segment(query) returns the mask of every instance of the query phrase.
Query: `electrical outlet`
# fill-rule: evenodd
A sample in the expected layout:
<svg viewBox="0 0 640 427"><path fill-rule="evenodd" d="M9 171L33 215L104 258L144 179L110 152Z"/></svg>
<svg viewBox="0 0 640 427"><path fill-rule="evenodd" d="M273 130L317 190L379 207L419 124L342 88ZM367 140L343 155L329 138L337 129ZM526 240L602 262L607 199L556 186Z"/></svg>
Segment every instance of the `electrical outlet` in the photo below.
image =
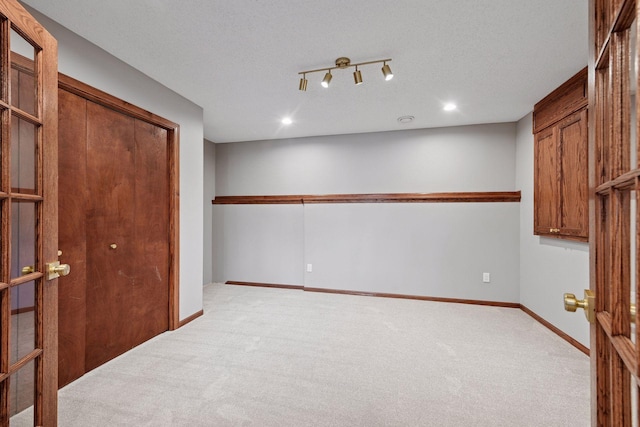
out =
<svg viewBox="0 0 640 427"><path fill-rule="evenodd" d="M306 265L306 271L309 273L313 272L312 271L312 263L311 265L310 263Z"/></svg>
<svg viewBox="0 0 640 427"><path fill-rule="evenodd" d="M484 283L490 283L490 273L484 271L482 279Z"/></svg>

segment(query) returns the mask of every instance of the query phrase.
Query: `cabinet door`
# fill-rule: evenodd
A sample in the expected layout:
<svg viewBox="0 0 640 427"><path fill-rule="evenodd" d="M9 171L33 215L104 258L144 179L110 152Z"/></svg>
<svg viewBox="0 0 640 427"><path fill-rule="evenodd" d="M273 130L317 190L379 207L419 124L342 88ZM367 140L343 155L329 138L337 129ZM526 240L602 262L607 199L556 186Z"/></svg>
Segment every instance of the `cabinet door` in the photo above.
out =
<svg viewBox="0 0 640 427"><path fill-rule="evenodd" d="M557 220L558 216L559 181L558 176L558 159L557 128L553 126L542 131L536 134L534 142L535 146L534 171L535 176L534 195L534 234L539 235L545 235L554 234L555 230L558 226Z"/></svg>
<svg viewBox="0 0 640 427"><path fill-rule="evenodd" d="M588 238L588 174L587 151L587 113L584 109L566 118L559 123L557 132L559 149L560 169L560 203L558 223L559 233L564 236Z"/></svg>

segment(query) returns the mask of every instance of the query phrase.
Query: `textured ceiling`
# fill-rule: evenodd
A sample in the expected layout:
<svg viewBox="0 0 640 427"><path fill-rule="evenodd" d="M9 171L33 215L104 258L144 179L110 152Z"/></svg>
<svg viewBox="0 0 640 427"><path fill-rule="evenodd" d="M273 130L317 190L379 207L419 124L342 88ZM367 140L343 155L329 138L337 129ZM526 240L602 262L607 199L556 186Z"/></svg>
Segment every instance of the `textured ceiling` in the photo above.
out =
<svg viewBox="0 0 640 427"><path fill-rule="evenodd" d="M515 121L527 114L536 102L586 65L588 52L588 2L581 0L386 0L108 0L22 0L29 5L204 108L204 135L213 142L227 142ZM331 66L339 56L349 56L354 63L390 57L395 79L385 83L378 64L361 67L364 84L355 86L351 70L335 70L330 88L321 88L322 73L308 75L308 92L298 92L298 71ZM448 113L441 110L444 102L457 102L458 110ZM412 124L400 125L397 118L404 115L416 116ZM279 122L283 116L291 116L293 124L286 127Z"/></svg>

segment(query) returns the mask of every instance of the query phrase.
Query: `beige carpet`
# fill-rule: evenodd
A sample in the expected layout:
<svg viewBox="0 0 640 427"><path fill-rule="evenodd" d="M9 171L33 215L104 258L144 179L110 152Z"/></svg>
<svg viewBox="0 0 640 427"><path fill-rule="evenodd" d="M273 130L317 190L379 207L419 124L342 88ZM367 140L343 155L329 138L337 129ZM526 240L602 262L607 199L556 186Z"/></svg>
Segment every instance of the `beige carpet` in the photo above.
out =
<svg viewBox="0 0 640 427"><path fill-rule="evenodd" d="M59 426L494 426L589 426L589 362L587 357L519 310L468 305L314 293L291 290L244 287L214 284L204 287L205 315L179 330L163 334L90 373L61 390L59 397Z"/></svg>

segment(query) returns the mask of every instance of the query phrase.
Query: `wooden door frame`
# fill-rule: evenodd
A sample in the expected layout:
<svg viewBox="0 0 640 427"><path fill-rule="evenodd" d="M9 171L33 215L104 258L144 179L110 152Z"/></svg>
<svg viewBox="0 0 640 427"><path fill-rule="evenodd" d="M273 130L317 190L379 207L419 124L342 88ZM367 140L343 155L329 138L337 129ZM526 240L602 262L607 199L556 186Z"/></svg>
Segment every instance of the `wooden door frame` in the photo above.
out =
<svg viewBox="0 0 640 427"><path fill-rule="evenodd" d="M129 116L162 128L167 131L167 141L169 184L169 277L169 305L168 309L169 321L169 330L174 330L180 327L179 298L179 184L179 125L109 94L63 74L58 73L58 88L76 95L82 98Z"/></svg>
<svg viewBox="0 0 640 427"><path fill-rule="evenodd" d="M637 161L631 164L630 149L638 150L638 145L631 145L631 125L638 127L638 110L634 113L632 107L630 79L639 77L630 73L630 65L637 60L637 51L630 54L632 24L639 14L637 0L589 0L589 157L590 288L595 294L595 318L590 327L591 357L591 422L593 426L608 425L632 425L632 419L640 414L632 412L632 378L638 378L638 348L640 336L640 315L635 318L636 332L632 332L630 317L630 305L640 303L640 294L636 292L635 301L631 300L631 290L638 287L640 264L636 264L636 270L631 272L632 241L637 247L640 230L638 213L631 217L631 192L636 191L636 201L640 193L640 172ZM631 232L631 221L636 223L635 236ZM640 107L640 99L636 95L635 104Z"/></svg>
<svg viewBox="0 0 640 427"><path fill-rule="evenodd" d="M0 377L3 381L30 362L35 361L34 374L35 388L33 420L36 425L57 426L57 325L58 281L46 279L44 273L46 263L57 260L58 193L57 178L58 140L57 41L16 1L3 1L2 14L7 20L0 22L2 46L0 57L3 81L0 85L1 98L8 101L12 86L7 81L10 75L12 58L18 54L10 53L10 22L15 23L17 33L36 48L34 52L35 63L32 70L42 77L34 82L38 109L33 113L21 112L19 108L3 103L2 120L2 135L4 140L11 141L11 122L12 110L19 111L18 116L22 116L34 124L39 124L35 143L36 181L34 200L42 200L36 214L41 218L36 226L36 270L27 278L11 279L9 266L11 243L9 238L7 213L3 205L1 238L5 243L0 259L2 274L0 286L6 293L11 284L33 280L36 287L36 307L35 330L36 349L12 367L8 358L9 348L8 328L10 323L8 297L0 298L2 320L0 324L2 331L0 338ZM1 159L2 165L0 175L0 200L11 199L11 193L1 192L10 186L10 171L11 161L3 145ZM0 424L9 424L7 388L0 387Z"/></svg>

